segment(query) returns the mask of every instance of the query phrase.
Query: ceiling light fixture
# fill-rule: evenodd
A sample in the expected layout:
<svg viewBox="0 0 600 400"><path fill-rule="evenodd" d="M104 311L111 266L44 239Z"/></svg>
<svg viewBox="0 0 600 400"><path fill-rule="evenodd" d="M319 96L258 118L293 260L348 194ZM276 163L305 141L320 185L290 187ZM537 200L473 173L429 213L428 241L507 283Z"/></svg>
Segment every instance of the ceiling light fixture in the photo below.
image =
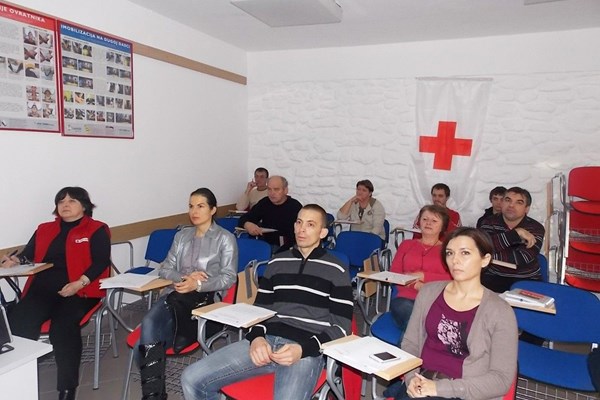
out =
<svg viewBox="0 0 600 400"><path fill-rule="evenodd" d="M342 19L342 9L337 0L231 0L230 3L271 27L281 27L303 25L325 24L330 23L339 23Z"/></svg>

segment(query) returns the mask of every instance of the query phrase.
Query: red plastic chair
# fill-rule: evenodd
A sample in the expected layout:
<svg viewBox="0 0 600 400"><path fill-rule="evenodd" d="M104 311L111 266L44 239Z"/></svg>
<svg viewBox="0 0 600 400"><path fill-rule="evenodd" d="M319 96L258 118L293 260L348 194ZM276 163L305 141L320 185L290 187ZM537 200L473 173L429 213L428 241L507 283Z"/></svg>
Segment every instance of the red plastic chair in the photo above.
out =
<svg viewBox="0 0 600 400"><path fill-rule="evenodd" d="M580 251L589 253L600 254L600 215L586 214L572 209L569 213L569 244L574 248Z"/></svg>
<svg viewBox="0 0 600 400"><path fill-rule="evenodd" d="M93 389L99 389L100 357L101 333L101 327L104 308L103 298L98 303L89 310L82 318L79 325L81 327L85 326L93 317L95 325L94 356L94 364ZM118 350L114 338L113 333L115 330L113 318L109 318L109 324L110 334L112 338L113 357L118 357ZM47 320L41 325L40 334L44 336L48 336L51 325L51 320ZM25 296L32 282L33 277L29 277L25 283L24 288L20 297Z"/></svg>
<svg viewBox="0 0 600 400"><path fill-rule="evenodd" d="M141 333L141 326L137 326L127 337L126 343L130 349L130 353L127 372L124 380L124 384L121 399L126 400L128 396L130 377L133 366L134 355L135 349L135 345L138 341ZM172 347L166 350L166 356L183 356L193 352L200 348L200 343L196 341L182 350L179 354L175 354ZM233 303L235 296L237 286L235 283L226 293L222 301L229 303Z"/></svg>
<svg viewBox="0 0 600 400"><path fill-rule="evenodd" d="M567 193L571 198L570 205L576 210L584 213L593 214L600 214L600 186L596 184L600 179L600 166L587 166L574 168L570 171L568 180ZM583 200L575 200L576 197Z"/></svg>
<svg viewBox="0 0 600 400"><path fill-rule="evenodd" d="M124 385L122 395L122 400L126 400L129 389L130 377L133 365L134 355L134 349L135 345L138 341L141 333L141 327L137 326L128 336L126 342L130 349L130 355L128 364L128 368L126 377L124 381ZM201 346L198 342L195 342L190 345L182 350L177 356L182 356L193 352ZM172 356L176 355L172 348L168 348L166 352L166 356Z"/></svg>
<svg viewBox="0 0 600 400"><path fill-rule="evenodd" d="M600 254L589 253L581 251L571 245L569 248L568 256L566 261L567 269L565 272L565 282L571 286L577 287L589 291L600 292Z"/></svg>
<svg viewBox="0 0 600 400"><path fill-rule="evenodd" d="M252 400L256 399L267 400L273 400L274 373L270 373L248 379L225 386L221 390L227 397L237 400ZM342 379L346 400L356 400L360 399L361 393L362 378L360 372L354 370L348 367L342 367ZM317 394L326 382L326 373L325 368L318 379L312 394ZM353 318L352 325L352 332L356 334L357 330L356 322Z"/></svg>

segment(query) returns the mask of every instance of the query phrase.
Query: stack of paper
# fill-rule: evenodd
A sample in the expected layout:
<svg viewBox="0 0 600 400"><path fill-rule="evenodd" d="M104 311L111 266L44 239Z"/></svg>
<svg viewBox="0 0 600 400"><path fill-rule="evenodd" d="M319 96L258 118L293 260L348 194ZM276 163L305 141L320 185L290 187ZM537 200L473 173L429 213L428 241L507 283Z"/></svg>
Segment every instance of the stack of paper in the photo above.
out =
<svg viewBox="0 0 600 400"><path fill-rule="evenodd" d="M232 305L214 310L204 314L200 317L222 323L231 326L238 328L242 327L245 328L270 318L276 314L274 311L260 307L244 303L237 303Z"/></svg>
<svg viewBox="0 0 600 400"><path fill-rule="evenodd" d="M547 307L551 306L554 302L554 298L538 293L530 291L523 289L514 289L505 292L500 296L504 299L509 302L524 303L543 307Z"/></svg>
<svg viewBox="0 0 600 400"><path fill-rule="evenodd" d="M143 275L132 273L126 273L118 275L112 277L101 280L100 289L123 288L138 289L155 280L159 277L155 275Z"/></svg>
<svg viewBox="0 0 600 400"><path fill-rule="evenodd" d="M389 368L412 359L417 360L417 358L395 346L391 345L376 338L367 336L359 339L329 346L325 346L324 354L352 367L366 373L371 374L375 373L385 368ZM387 351L397 357L397 360L388 362L384 364L373 359L369 356Z"/></svg>

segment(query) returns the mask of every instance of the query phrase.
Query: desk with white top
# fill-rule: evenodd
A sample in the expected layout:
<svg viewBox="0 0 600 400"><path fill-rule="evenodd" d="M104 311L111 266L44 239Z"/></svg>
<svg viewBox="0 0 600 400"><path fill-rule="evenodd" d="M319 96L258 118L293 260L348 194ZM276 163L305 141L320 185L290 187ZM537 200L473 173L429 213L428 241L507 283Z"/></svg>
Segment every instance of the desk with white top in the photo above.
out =
<svg viewBox="0 0 600 400"><path fill-rule="evenodd" d="M37 359L53 350L52 345L19 337L13 335L13 341L9 344L15 349L6 353L0 354L0 388L3 399L17 399L21 400L38 399L38 380Z"/></svg>

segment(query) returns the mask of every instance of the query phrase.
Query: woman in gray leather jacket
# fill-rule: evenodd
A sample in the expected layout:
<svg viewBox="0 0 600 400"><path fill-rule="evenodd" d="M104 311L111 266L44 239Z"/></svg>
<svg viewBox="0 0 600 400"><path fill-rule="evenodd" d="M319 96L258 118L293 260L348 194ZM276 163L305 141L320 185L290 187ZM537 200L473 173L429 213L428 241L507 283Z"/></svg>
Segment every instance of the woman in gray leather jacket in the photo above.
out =
<svg viewBox="0 0 600 400"><path fill-rule="evenodd" d="M237 274L238 252L236 239L232 234L215 223L214 216L217 210L217 202L213 192L206 188L200 188L190 194L189 207L189 217L193 226L184 228L176 234L172 245L159 270L159 277L173 281L173 285L167 289L144 317L142 323L137 358L140 369L144 399L167 399L164 385L165 353L166 349L172 347L177 353L195 340L197 323L191 319L191 309L213 302L235 283Z"/></svg>

